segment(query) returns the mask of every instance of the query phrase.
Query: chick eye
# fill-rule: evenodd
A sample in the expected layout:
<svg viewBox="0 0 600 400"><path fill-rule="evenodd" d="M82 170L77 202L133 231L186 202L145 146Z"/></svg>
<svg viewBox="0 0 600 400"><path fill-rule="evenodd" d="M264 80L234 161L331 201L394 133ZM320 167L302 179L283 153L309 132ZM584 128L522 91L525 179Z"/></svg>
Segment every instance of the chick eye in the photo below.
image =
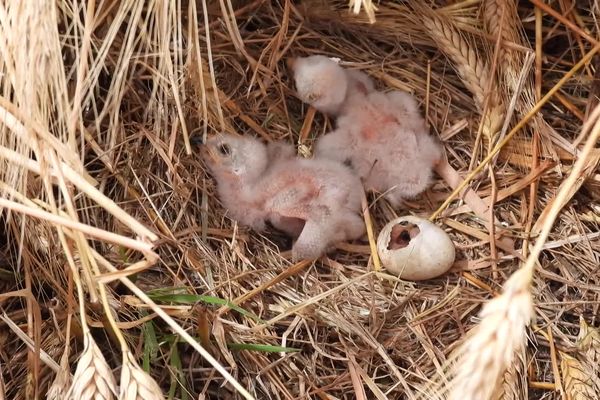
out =
<svg viewBox="0 0 600 400"><path fill-rule="evenodd" d="M222 144L218 146L218 151L223 155L230 155L231 151L231 149L229 145L227 144Z"/></svg>

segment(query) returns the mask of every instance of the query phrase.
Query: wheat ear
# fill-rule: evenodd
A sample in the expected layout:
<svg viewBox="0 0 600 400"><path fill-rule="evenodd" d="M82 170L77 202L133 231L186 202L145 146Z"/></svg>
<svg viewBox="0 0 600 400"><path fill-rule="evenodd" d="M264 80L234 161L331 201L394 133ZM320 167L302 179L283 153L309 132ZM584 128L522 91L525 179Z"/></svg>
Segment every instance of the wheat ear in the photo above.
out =
<svg viewBox="0 0 600 400"><path fill-rule="evenodd" d="M517 27L517 12L515 2L504 0L485 0L483 3L483 17L486 30L495 38L500 38L501 42L520 43ZM508 49L501 44L499 51L499 61L500 65L506 72L511 71L518 74L518 68L516 68L517 60L517 56L514 50Z"/></svg>
<svg viewBox="0 0 600 400"><path fill-rule="evenodd" d="M525 346L523 345L515 351L515 356L513 361L504 374L499 383L493 396L493 400L521 400L527 398L528 387L526 366L527 356Z"/></svg>
<svg viewBox="0 0 600 400"><path fill-rule="evenodd" d="M428 33L437 44L439 49L447 55L452 61L461 79L467 88L472 94L478 107L483 108L486 92L491 80L488 67L485 62L478 54L474 47L456 28L451 22L440 16L430 12L429 15L424 16L424 25ZM490 100L492 104L497 103L496 98Z"/></svg>
<svg viewBox="0 0 600 400"><path fill-rule="evenodd" d="M526 116L536 103L533 70L528 69L527 75L522 84L522 89L519 88L522 71L526 65L527 54L501 45L499 49L498 66L501 78L508 89L513 92L522 92L515 105L515 109L520 117ZM526 48L530 47L524 34L522 25L518 15L516 2L508 0L485 0L483 4L483 17L487 32L494 37L500 37L503 41L517 44ZM546 122L543 115L539 113L533 117L529 123L533 131L541 133L542 137L547 139L542 141L541 145L544 152L551 154L554 159L559 159L553 147L548 142L552 136L558 136L550 124Z"/></svg>
<svg viewBox="0 0 600 400"><path fill-rule="evenodd" d="M565 392L567 396L574 400L595 399L600 391L600 332L595 328L590 327L583 318L580 318L580 330L578 336L576 345L579 351L576 358L561 352L561 369Z"/></svg>
<svg viewBox="0 0 600 400"><path fill-rule="evenodd" d="M60 368L56 376L47 393L46 398L48 400L61 400L67 398L68 391L71 384L71 375L68 362L68 352L64 351L62 355L60 364Z"/></svg>
<svg viewBox="0 0 600 400"><path fill-rule="evenodd" d="M482 320L474 330L460 350L459 355L454 363L456 372L449 389L449 400L478 400L491 398L494 391L500 379L507 369L513 362L515 350L523 346L526 338L526 326L530 323L533 313L533 305L530 290L531 276L528 271L521 269L512 275L504 286L503 294L487 303L481 313Z"/></svg>
<svg viewBox="0 0 600 400"><path fill-rule="evenodd" d="M588 368L580 361L576 358L560 351L561 361L560 366L564 389L567 399L574 400L595 400L600 392L600 385L598 381L598 377L591 374Z"/></svg>
<svg viewBox="0 0 600 400"><path fill-rule="evenodd" d="M89 329L84 329L84 349L79 360L73 379L73 382L67 394L67 400L105 400L114 399L117 393L115 379L110 368L101 352L90 333Z"/></svg>
<svg viewBox="0 0 600 400"><path fill-rule="evenodd" d="M514 2L505 0L485 0L483 3L483 16L484 24L488 33L493 37L500 38L503 42L507 42L519 44L528 47L522 38L516 6ZM521 70L525 63L524 54L508 48L501 44L498 50L499 54L499 71L507 87L513 92L519 91L519 77L521 74ZM532 72L528 72L527 78L524 82L520 98L516 105L516 108L522 116L526 112L533 106L535 97Z"/></svg>
<svg viewBox="0 0 600 400"><path fill-rule="evenodd" d="M491 300L484 305L480 314L482 320L468 334L465 340L449 358L445 365L445 375L440 377L422 390L420 400L432 399L459 400L488 400L496 397L506 371L513 363L515 350L525 348L526 328L533 315L533 306L530 288L532 277L530 271L522 268L513 274L505 284L501 295Z"/></svg>
<svg viewBox="0 0 600 400"><path fill-rule="evenodd" d="M120 382L120 387L119 400L163 400L164 397L160 388L154 379L149 375L138 365L133 356L128 350L123 353L123 359Z"/></svg>
<svg viewBox="0 0 600 400"><path fill-rule="evenodd" d="M583 352L589 363L594 366L596 374L600 374L600 331L596 328L590 327L583 318L580 318L580 331L577 340L577 347Z"/></svg>
<svg viewBox="0 0 600 400"><path fill-rule="evenodd" d="M482 132L488 140L488 144L492 142L500 127L504 118L504 108L494 89L493 83L487 64L477 51L474 45L462 35L452 23L441 16L434 13L427 13L424 17L424 25L428 33L437 44L439 49L451 59L455 68L463 83L472 94L476 104L482 116Z"/></svg>

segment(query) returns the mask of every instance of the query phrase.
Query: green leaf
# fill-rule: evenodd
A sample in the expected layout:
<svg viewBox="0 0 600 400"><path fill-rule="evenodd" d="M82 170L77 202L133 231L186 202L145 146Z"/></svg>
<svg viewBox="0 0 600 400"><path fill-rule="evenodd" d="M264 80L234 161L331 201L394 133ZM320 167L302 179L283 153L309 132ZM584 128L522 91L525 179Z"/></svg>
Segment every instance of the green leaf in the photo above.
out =
<svg viewBox="0 0 600 400"><path fill-rule="evenodd" d="M162 294L153 294L151 293L147 295L155 301L183 304L193 304L200 302L207 304L226 306L238 312L243 315L260 323L264 323L264 321L252 313L234 304L228 300L212 296L188 294L183 293L179 294L175 293L171 294L166 293Z"/></svg>
<svg viewBox="0 0 600 400"><path fill-rule="evenodd" d="M181 359L179 354L178 345L178 339L173 344L171 350L170 364L171 378L171 382L168 395L169 399L173 399L176 393L177 387L180 387L180 398L183 400L189 400L189 396L188 391L185 385L185 381L186 382Z"/></svg>
<svg viewBox="0 0 600 400"><path fill-rule="evenodd" d="M300 352L301 349L286 347L269 345L255 344L233 343L228 343L228 347L233 350L247 350L265 352L273 353L278 352L283 352L287 353L296 352Z"/></svg>
<svg viewBox="0 0 600 400"><path fill-rule="evenodd" d="M144 338L143 361L143 368L146 372L150 373L150 362L156 359L158 353L159 345L157 340L156 333L153 321L149 321L142 325L142 333Z"/></svg>
<svg viewBox="0 0 600 400"><path fill-rule="evenodd" d="M118 248L118 252L122 262L125 264L129 263L128 262L128 257L126 252L126 248L122 246L119 246Z"/></svg>

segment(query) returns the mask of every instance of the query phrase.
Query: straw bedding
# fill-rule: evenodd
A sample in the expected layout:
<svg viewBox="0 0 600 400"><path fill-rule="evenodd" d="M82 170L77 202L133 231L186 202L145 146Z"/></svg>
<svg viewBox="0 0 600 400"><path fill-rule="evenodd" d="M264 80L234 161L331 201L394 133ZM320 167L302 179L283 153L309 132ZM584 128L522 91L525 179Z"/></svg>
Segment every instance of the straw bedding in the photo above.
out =
<svg viewBox="0 0 600 400"><path fill-rule="evenodd" d="M0 262L0 398L157 399L525 399L594 399L600 391L598 308L600 298L599 185L598 57L600 34L595 1L517 2L493 0L453 2L387 1L345 1L155 1L27 2L12 0L0 4L0 144L3 235ZM434 220L451 235L459 255L451 272L434 280L416 283L402 281L380 270L367 242L341 243L333 253L314 262L291 263L290 240L272 231L259 235L231 221L216 197L215 184L190 145L190 137L224 131L293 143L303 156L309 156L314 139L331 129L332 121L297 100L286 58L321 53L373 76L379 89L400 89L414 93L434 135L442 140L446 152L432 187L402 210L393 210L378 194L368 193L365 219L375 234L393 217L409 213Z"/></svg>

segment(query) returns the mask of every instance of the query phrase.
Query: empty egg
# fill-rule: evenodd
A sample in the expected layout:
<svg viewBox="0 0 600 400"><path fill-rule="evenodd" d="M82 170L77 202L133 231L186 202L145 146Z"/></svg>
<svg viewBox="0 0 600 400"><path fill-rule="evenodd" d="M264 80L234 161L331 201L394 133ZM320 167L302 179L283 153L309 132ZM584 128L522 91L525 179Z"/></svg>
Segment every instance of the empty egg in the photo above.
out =
<svg viewBox="0 0 600 400"><path fill-rule="evenodd" d="M389 272L407 280L423 280L435 278L447 272L453 264L455 259L455 251L454 244L444 230L427 220L413 216L404 216L393 220L386 225L379 234L377 242L378 255L382 263Z"/></svg>

